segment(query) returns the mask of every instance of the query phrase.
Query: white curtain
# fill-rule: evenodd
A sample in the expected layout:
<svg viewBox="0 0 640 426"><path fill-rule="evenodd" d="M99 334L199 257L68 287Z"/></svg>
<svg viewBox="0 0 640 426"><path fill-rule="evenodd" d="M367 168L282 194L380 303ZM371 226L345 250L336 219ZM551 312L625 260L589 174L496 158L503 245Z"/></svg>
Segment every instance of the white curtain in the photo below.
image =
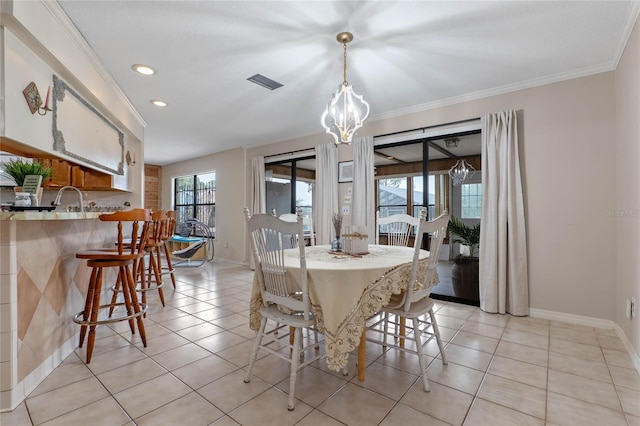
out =
<svg viewBox="0 0 640 426"><path fill-rule="evenodd" d="M266 182L264 158L263 156L257 156L252 159L252 185L251 208L251 214L260 214L266 213L266 187L265 189Z"/></svg>
<svg viewBox="0 0 640 426"><path fill-rule="evenodd" d="M251 200L251 205L250 209L251 215L258 214L266 212L266 180L264 158L263 156L257 156L252 159L252 175ZM254 259L252 254L250 252L249 259L249 263L251 270L255 269ZM246 243L249 243L248 238Z"/></svg>
<svg viewBox="0 0 640 426"><path fill-rule="evenodd" d="M337 147L332 143L315 146L316 156L316 185L314 209L315 215L316 244L330 244L334 236L335 232L333 228L332 219L333 214L339 212L338 193L338 162Z"/></svg>
<svg viewBox="0 0 640 426"><path fill-rule="evenodd" d="M481 308L487 312L516 315L521 316L529 314L529 301L525 220L519 160L516 111L512 110L483 116L482 139L482 180L483 188L482 211L482 222L480 238L480 298Z"/></svg>
<svg viewBox="0 0 640 426"><path fill-rule="evenodd" d="M369 243L374 243L375 237L375 222L374 175L374 145L373 138L371 136L361 138L355 141L353 147L354 167L352 197L352 225L357 226L367 226L369 239Z"/></svg>

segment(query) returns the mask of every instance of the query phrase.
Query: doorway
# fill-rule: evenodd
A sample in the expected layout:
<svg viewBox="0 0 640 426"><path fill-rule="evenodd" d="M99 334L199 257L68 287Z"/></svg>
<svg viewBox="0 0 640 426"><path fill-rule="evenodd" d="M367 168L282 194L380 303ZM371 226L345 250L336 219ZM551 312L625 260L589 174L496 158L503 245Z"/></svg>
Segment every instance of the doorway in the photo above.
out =
<svg viewBox="0 0 640 426"><path fill-rule="evenodd" d="M376 189L376 208L382 217L401 212L418 217L423 206L428 208L428 219L432 220L447 210L465 225L472 227L480 223L480 210L482 194L481 169L481 138L480 129L469 131L382 144L376 143L374 150L374 158ZM449 233L446 237L440 252L438 271L440 282L432 289L431 298L479 306L479 298L477 280L468 280L468 274L460 271L460 264L469 262L461 256L460 244L456 242L457 238ZM458 160L466 160L475 170L472 176L462 183L454 185L448 173ZM472 259L476 271L479 263ZM477 256L477 250L473 255ZM461 285L461 277L464 281Z"/></svg>

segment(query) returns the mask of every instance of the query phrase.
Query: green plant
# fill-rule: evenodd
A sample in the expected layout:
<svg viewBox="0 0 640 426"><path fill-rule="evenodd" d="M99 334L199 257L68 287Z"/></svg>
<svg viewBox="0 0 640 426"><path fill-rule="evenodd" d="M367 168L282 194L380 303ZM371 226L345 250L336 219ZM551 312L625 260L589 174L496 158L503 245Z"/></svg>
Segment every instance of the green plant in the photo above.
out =
<svg viewBox="0 0 640 426"><path fill-rule="evenodd" d="M465 224L460 220L452 216L449 221L448 230L457 237L459 237L452 242L463 244L469 247L470 257L474 257L475 252L479 245L480 239L480 224L470 227Z"/></svg>
<svg viewBox="0 0 640 426"><path fill-rule="evenodd" d="M42 175L44 179L50 177L52 172L51 168L45 166L36 160L28 161L25 159L18 159L14 160L11 160L1 163L6 173L12 177L18 186L23 186L25 176L30 175Z"/></svg>

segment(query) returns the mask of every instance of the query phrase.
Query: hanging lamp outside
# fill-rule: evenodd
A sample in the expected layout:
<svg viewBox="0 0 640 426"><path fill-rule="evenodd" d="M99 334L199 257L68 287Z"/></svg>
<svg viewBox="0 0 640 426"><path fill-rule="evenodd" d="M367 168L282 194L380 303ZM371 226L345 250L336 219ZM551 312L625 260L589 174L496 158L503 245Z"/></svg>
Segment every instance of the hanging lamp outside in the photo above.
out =
<svg viewBox="0 0 640 426"><path fill-rule="evenodd" d="M475 170L466 160L462 159L457 161L455 165L450 169L448 173L452 180L453 185L456 186L460 185L473 176L475 172Z"/></svg>
<svg viewBox="0 0 640 426"><path fill-rule="evenodd" d="M344 53L343 82L338 88L327 105L321 117L321 123L327 133L331 134L334 138L336 144L347 143L351 143L355 133L363 124L369 114L369 104L365 101L362 96L355 93L352 86L348 84L347 75L347 44L353 40L353 35L348 32L341 32L336 37L337 41L343 44Z"/></svg>

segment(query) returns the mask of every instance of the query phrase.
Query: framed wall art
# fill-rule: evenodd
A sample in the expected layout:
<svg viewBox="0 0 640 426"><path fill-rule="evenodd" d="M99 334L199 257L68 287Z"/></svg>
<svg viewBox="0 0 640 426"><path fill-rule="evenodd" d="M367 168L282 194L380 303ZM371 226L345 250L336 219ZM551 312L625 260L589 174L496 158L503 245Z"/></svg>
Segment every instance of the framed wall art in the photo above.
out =
<svg viewBox="0 0 640 426"><path fill-rule="evenodd" d="M344 162L338 162L338 182L340 183L353 182L353 161L348 161Z"/></svg>

